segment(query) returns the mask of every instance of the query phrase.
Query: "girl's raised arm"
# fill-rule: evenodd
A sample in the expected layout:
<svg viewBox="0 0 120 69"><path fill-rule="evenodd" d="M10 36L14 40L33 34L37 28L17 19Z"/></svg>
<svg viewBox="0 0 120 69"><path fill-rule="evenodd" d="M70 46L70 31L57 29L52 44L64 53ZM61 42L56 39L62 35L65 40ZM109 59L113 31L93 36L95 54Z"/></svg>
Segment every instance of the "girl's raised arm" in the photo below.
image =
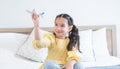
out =
<svg viewBox="0 0 120 69"><path fill-rule="evenodd" d="M34 12L32 15L32 19L34 24L34 34L35 40L39 40L40 39L39 32L39 15L38 14Z"/></svg>

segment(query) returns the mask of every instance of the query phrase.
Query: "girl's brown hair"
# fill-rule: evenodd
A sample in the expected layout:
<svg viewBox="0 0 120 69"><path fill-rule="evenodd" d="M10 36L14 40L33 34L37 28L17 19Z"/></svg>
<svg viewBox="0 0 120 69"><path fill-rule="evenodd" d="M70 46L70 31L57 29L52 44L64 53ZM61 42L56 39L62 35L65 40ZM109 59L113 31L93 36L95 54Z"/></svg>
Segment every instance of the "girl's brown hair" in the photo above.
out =
<svg viewBox="0 0 120 69"><path fill-rule="evenodd" d="M60 14L56 16L55 20L60 17L64 18L68 21L68 25L71 26L73 26L72 30L69 32L69 36L70 42L68 43L67 50L70 51L74 48L73 47L77 46L75 45L77 44L79 52L81 52L80 49L79 35L78 28L74 25L73 20L71 16L67 14Z"/></svg>

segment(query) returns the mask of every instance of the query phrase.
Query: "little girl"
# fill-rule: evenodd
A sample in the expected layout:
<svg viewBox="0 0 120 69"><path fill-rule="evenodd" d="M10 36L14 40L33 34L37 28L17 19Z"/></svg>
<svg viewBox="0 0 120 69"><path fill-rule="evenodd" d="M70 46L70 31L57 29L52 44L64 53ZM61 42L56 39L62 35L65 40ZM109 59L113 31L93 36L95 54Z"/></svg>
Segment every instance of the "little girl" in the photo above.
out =
<svg viewBox="0 0 120 69"><path fill-rule="evenodd" d="M57 15L55 19L55 23L53 24L55 24L54 28L53 33L49 34L45 34L42 39L41 37L40 39L39 32L40 28L39 27L39 18L38 14L34 13L32 14L32 18L34 25L34 35L35 39L33 41L33 46L38 49L42 48L43 47L48 47L48 55L45 61L41 67L39 68L42 69L84 69L84 68L80 62L78 61L80 61L80 57L78 57L76 52L79 50L80 52L79 47L79 38L78 31L77 27L73 24L73 19L67 14L61 14Z"/></svg>

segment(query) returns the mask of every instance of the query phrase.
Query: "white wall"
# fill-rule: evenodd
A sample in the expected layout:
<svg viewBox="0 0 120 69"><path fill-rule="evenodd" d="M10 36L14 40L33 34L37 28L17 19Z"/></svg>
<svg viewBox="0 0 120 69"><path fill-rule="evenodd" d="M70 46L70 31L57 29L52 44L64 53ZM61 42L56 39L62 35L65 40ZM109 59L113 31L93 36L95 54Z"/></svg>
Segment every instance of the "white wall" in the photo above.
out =
<svg viewBox="0 0 120 69"><path fill-rule="evenodd" d="M53 26L54 24L54 19L57 14L62 13L66 13L70 14L73 18L76 25L116 25L117 27L117 38L118 54L119 58L120 56L120 30L119 32L120 26L120 0L0 0L0 19L0 27L33 27L33 24L31 19L31 15L25 11L26 9L33 10L31 9L36 8L38 13L44 11L45 13L44 17L40 19L42 20L41 21L40 26Z"/></svg>

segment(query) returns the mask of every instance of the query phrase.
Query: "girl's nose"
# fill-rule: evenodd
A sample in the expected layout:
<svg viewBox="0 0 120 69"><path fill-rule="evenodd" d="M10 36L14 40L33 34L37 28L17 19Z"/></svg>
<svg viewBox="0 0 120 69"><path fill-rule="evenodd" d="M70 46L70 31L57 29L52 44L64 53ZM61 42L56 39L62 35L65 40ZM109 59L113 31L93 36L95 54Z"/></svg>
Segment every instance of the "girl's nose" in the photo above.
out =
<svg viewBox="0 0 120 69"><path fill-rule="evenodd" d="M61 28L59 27L57 27L57 30L61 30Z"/></svg>

